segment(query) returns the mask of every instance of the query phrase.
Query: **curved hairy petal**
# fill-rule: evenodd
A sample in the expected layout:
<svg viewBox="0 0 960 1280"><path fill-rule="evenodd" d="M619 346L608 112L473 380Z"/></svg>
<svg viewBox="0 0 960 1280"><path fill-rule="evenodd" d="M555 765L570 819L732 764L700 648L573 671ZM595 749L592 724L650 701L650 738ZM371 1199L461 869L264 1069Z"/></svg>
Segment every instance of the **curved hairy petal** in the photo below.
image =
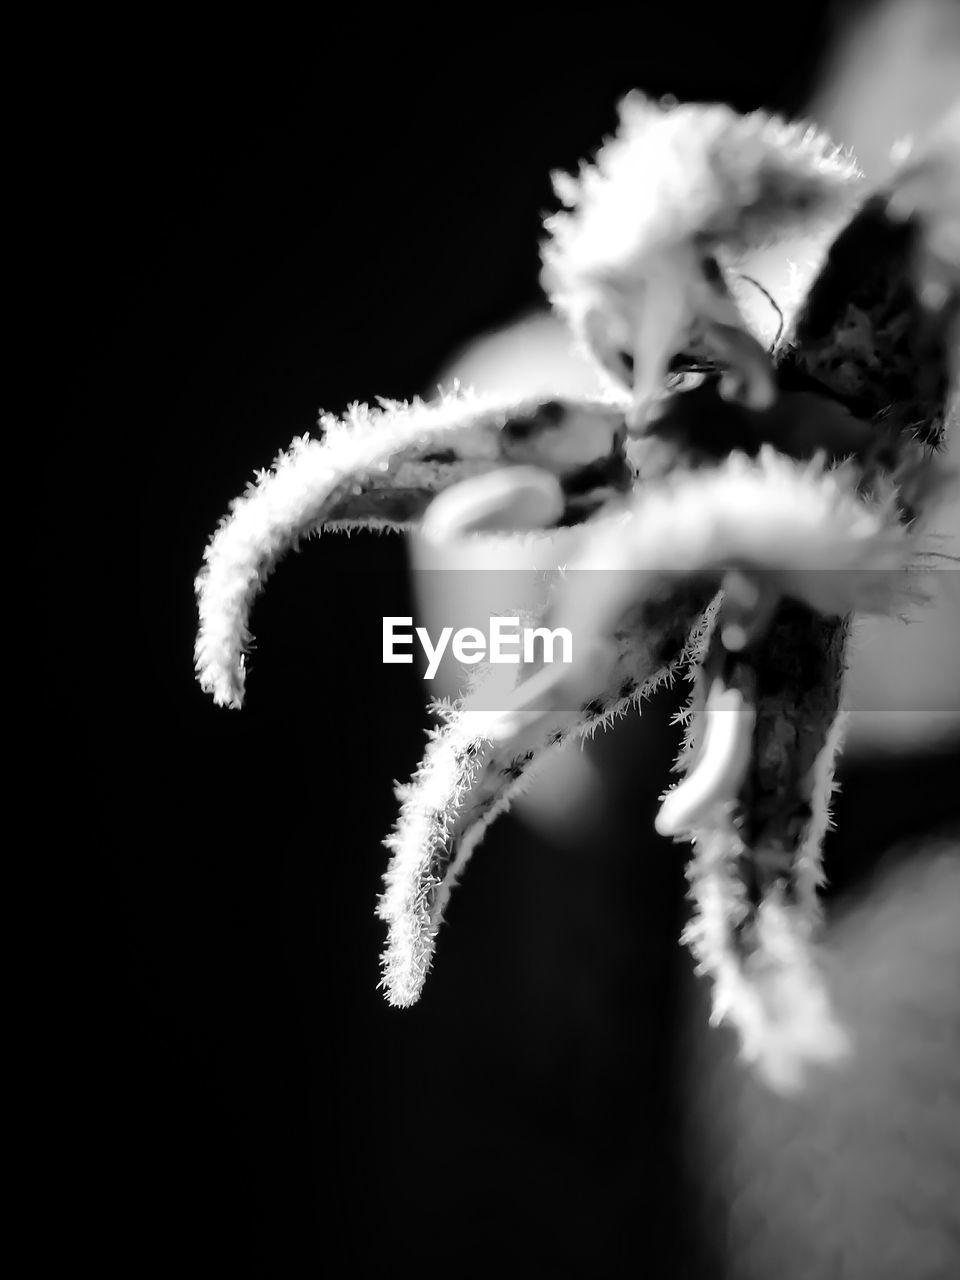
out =
<svg viewBox="0 0 960 1280"><path fill-rule="evenodd" d="M417 520L435 495L463 479L503 466L533 465L555 475L566 498L565 518L574 521L591 512L600 501L629 484L631 474L623 456L623 413L614 405L600 401L559 400L508 402L457 391L433 403L383 403L378 409L355 405L342 420L323 417L321 439L300 438L235 501L204 553L205 564L196 581L200 625L194 654L200 684L222 706L241 707L244 691L244 652L250 643L249 616L255 596L279 559L312 532L361 526L402 528Z"/></svg>
<svg viewBox="0 0 960 1280"><path fill-rule="evenodd" d="M697 912L682 937L698 960L698 972L708 975L712 983L713 1023L727 1022L738 1031L743 1059L754 1065L768 1084L779 1092L793 1092L804 1084L810 1066L838 1063L850 1050L849 1038L837 1019L813 948L808 921L774 889L754 908L748 905L738 866L744 846L734 832L715 829L704 833L689 871ZM750 938L747 944L737 929L750 920Z"/></svg>
<svg viewBox="0 0 960 1280"><path fill-rule="evenodd" d="M536 675L510 698L495 732L506 738L516 724L582 697L599 671L611 667L616 653L614 639L626 620L641 632L655 627L658 614L677 609L673 595L684 582L699 581L718 589L730 568L749 568L780 596L804 602L822 615L841 617L853 610L885 612L912 590L904 571L913 563L913 543L898 521L892 491L885 501L868 505L856 493L856 475L851 468L826 469L822 459L800 464L765 446L755 460L736 454L719 466L696 472L675 472L660 483L641 490L628 511L585 530L582 553L569 565L549 612L548 625L570 629L575 638L574 662Z"/></svg>
<svg viewBox="0 0 960 1280"><path fill-rule="evenodd" d="M748 250L802 231L819 221L848 212L858 197L860 175L855 163L811 124L792 123L760 111L745 116L722 104L686 104L664 108L635 92L621 103L618 133L601 147L593 165L583 165L577 178L556 174L554 183L565 210L547 220L550 239L544 247L551 282L561 291L583 278L632 280L654 254L682 240L720 241L735 250Z"/></svg>
<svg viewBox="0 0 960 1280"><path fill-rule="evenodd" d="M567 739L588 736L617 719L673 676L674 671L696 651L704 626L697 621L705 603L700 599L688 605L686 631L678 636L676 616L664 617L658 629L621 636L615 662L582 703L563 705L507 738L495 741L489 736L506 692L496 686L501 677L490 667L461 704L437 707L445 722L431 734L425 757L411 783L400 788L401 811L396 828L386 843L392 854L378 913L390 926L382 962L384 987L390 1004L405 1006L417 1001L434 953L436 937L449 894L493 819L506 810L531 779L534 770Z"/></svg>
<svg viewBox="0 0 960 1280"><path fill-rule="evenodd" d="M846 215L857 198L859 174L854 164L810 125L792 124L760 112L743 117L724 105L660 106L633 94L621 106L619 130L576 179L557 175L554 185L565 208L545 221L548 238L542 248L549 299L609 376L633 390L632 427L641 430L675 357L709 359L727 368L723 393L756 409L770 406L776 395L768 354L749 330L733 298L719 261Z"/></svg>
<svg viewBox="0 0 960 1280"><path fill-rule="evenodd" d="M788 1092L803 1084L809 1066L836 1061L846 1051L846 1039L833 1015L812 942L820 920L821 844L828 825L835 759L840 746L844 718L841 708L846 622L822 617L804 605L784 604L746 668L732 664L732 680L750 691L749 751L744 767L729 788L710 757L712 742L707 670L700 671L687 719L687 738L677 767L687 776L663 801L668 814L691 788L700 802L666 833L690 838L694 853L688 868L694 914L683 936L713 988L714 1022L727 1021L739 1032L743 1052L773 1088ZM715 669L723 607L704 667ZM716 793L706 802L701 792L718 778Z"/></svg>

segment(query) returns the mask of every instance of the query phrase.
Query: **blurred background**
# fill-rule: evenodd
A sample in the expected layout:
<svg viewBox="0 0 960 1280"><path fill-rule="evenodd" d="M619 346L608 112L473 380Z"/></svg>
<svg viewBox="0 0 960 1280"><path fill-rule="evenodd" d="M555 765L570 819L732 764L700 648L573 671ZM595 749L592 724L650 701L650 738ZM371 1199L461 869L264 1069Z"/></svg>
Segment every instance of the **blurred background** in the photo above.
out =
<svg viewBox="0 0 960 1280"><path fill-rule="evenodd" d="M257 607L248 705L240 716L212 707L192 681L193 583L209 533L248 478L326 411L378 396L409 398L456 374L477 384L575 390L589 378L540 301L537 241L554 168L573 169L615 125L615 102L630 89L813 115L881 178L894 143L932 122L960 84L960 6L950 1L654 6L520 22L515 11L388 15L316 34L143 17L137 26L68 30L36 76L51 200L51 313L65 349L54 448L105 553L92 565L60 547L58 596L111 671L92 699L65 691L55 722L67 783L53 818L70 861L60 882L83 903L82 946L58 978L72 1002L52 1087L60 1120L47 1178L69 1239L106 1274L367 1274L413 1264L470 1275L946 1277L955 1261L960 1154L959 844L930 837L958 823L957 587L945 572L926 620L865 633L852 688L858 715L829 847L829 956L840 1006L860 1046L854 1069L791 1103L768 1097L737 1068L729 1036L707 1028L702 992L677 941L686 912L681 852L653 835L652 818L677 748L671 696L559 762L521 810L493 828L454 898L422 1003L406 1013L388 1009L377 989L381 928L373 914L395 810L392 788L420 759L426 722L424 686L413 668L380 665L380 617L431 609L414 591L408 549L398 538L323 539L281 565ZM115 564L137 591L134 611L101 597ZM937 516L956 533L956 504Z"/></svg>

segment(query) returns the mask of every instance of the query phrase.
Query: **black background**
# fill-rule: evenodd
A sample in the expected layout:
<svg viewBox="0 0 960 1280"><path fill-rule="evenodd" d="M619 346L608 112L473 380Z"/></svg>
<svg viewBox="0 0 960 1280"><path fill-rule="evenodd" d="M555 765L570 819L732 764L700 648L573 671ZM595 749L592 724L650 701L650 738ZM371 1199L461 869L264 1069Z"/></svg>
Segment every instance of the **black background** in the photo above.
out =
<svg viewBox="0 0 960 1280"><path fill-rule="evenodd" d="M205 543L232 496L294 436L352 401L423 393L460 343L537 302L539 215L551 205L549 170L574 167L615 124L615 102L628 88L794 111L802 106L833 31L850 6L638 5L622 12L457 10L313 14L313 28L266 31L252 20L202 31L185 18L63 30L35 85L44 204L41 303L59 350L55 447L66 482L54 594L72 616L78 680L55 690L66 791L41 815L52 849L65 852L79 940L57 978L67 1006L51 1087L63 1113L47 1166L56 1223L100 1274L312 1275L327 1262L346 1275L399 1267L460 1274L711 1275L711 1244L693 1229L678 1155L681 1107L672 1054L683 881L677 853L648 834L674 748L666 704L595 746L610 769L610 807L585 848L555 851L507 819L490 836L456 899L423 1002L408 1013L388 1009L377 990L381 927L372 914L386 855L379 843L395 817L392 782L413 770L424 742L424 689L410 669L379 665L379 618L412 610L400 539L325 539L284 563L256 609L258 645L244 712L215 709L192 679L193 583ZM884 774L846 779L860 841L840 880L909 815L868 810ZM929 769L892 765L901 795L934 795ZM77 520L90 520L95 551L79 541Z"/></svg>

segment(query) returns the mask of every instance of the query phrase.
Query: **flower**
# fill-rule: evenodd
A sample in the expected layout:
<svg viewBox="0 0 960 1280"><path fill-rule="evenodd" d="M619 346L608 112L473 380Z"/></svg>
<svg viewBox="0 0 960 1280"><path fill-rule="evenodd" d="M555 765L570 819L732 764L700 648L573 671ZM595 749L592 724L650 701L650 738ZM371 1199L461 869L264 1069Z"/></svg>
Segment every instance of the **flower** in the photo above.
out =
<svg viewBox="0 0 960 1280"><path fill-rule="evenodd" d="M809 1066L836 1061L850 1048L815 961L820 856L843 725L842 690L849 619L854 611L895 611L914 591L911 571L922 553L911 523L936 481L960 292L952 241L960 176L960 118L948 120L933 144L880 191L863 194L855 165L813 129L757 113L742 118L725 106L661 107L633 94L621 106L620 130L577 177L555 180L564 209L547 219L544 258L549 296L614 382L605 398L506 402L454 389L433 403L355 405L342 420L323 417L321 439L299 438L234 504L212 539L196 583L200 623L195 654L199 682L222 706L242 705L252 602L278 559L312 533L331 529L423 527L443 540L564 523L579 530L575 555L557 572L537 623L578 626L578 658L568 666L521 663L506 687L497 668L479 671L463 699L433 707L439 721L413 780L397 790L400 807L379 913L389 927L381 983L393 1005L414 1004L430 968L446 901L490 824L564 740L593 733L682 672L693 682L677 785L664 796L657 830L692 845L689 873L694 914L683 936L714 988L714 1017L737 1027L745 1055L775 1089L797 1088ZM768 353L746 326L725 276L745 249L846 218L783 341ZM676 373L694 374L695 386L674 384Z"/></svg>

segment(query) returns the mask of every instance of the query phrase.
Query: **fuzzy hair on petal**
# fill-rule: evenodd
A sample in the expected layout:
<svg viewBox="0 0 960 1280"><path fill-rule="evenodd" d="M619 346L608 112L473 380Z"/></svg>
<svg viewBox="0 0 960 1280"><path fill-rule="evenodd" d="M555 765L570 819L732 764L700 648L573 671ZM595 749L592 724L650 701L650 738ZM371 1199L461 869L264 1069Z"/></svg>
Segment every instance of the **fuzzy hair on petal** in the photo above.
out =
<svg viewBox="0 0 960 1280"><path fill-rule="evenodd" d="M767 576L782 594L804 602L825 615L843 616L852 611L890 612L912 589L909 572L916 559L915 542L899 522L890 495L869 503L858 494L854 470L844 467L830 469L822 458L800 463L765 446L755 459L734 453L721 465L693 473L675 474L638 492L628 512L600 523L570 567L568 588L559 598L550 623L575 629L580 647L590 652L590 639L611 635L627 609L660 582L715 576L718 588L724 570L743 566Z"/></svg>
<svg viewBox="0 0 960 1280"><path fill-rule="evenodd" d="M398 788L401 809L395 830L385 842L392 854L377 914L388 923L388 940L382 959L382 982L389 1004L407 1006L416 1003L433 959L437 935L449 896L491 823L525 790L543 763L568 739L588 737L615 722L675 676L701 650L705 623L695 617L686 646L666 665L657 656L660 647L655 629L646 635L624 635L613 675L584 706L560 706L506 742L492 742L489 733L508 692L503 686L505 668L480 670L463 702L435 707L444 722L431 733L425 757L410 783Z"/></svg>
<svg viewBox="0 0 960 1280"><path fill-rule="evenodd" d="M379 409L355 404L342 420L325 415L321 418L322 439L299 438L235 500L205 551L203 568L195 581L200 621L194 656L199 682L218 704L236 708L242 705L245 681L244 655L251 642L249 620L254 598L280 559L305 537L320 530L356 527L405 528L419 517L436 494L457 483L502 465L534 463L562 477L614 457L622 434L622 410L603 401L512 401L456 390L429 404L418 400L406 405L382 400Z"/></svg>
<svg viewBox="0 0 960 1280"><path fill-rule="evenodd" d="M733 828L718 828L698 834L694 859L688 871L696 914L682 935L697 960L697 972L712 979L714 1024L727 1023L738 1031L743 1059L752 1064L771 1088L786 1095L802 1087L811 1067L837 1064L850 1052L850 1040L835 1016L811 943L809 923L775 893L767 897L753 916L749 941L736 932L750 914L736 866L743 847Z"/></svg>
<svg viewBox="0 0 960 1280"><path fill-rule="evenodd" d="M818 926L822 915L819 893L825 882L822 859L823 842L832 825L831 804L838 785L835 776L837 763L842 747L848 721L848 714L841 703L831 724L808 781L811 815L796 855L793 876L796 895L796 909L800 917L812 927Z"/></svg>
<svg viewBox="0 0 960 1280"><path fill-rule="evenodd" d="M564 296L594 282L630 281L642 277L650 259L676 245L694 240L740 254L844 215L858 198L859 172L853 161L810 124L792 123L759 111L743 117L725 105L688 104L664 108L635 93L621 103L619 131L600 148L593 165L582 165L578 179L557 174L554 186L565 209L545 220L549 238L542 249L551 293L562 303Z"/></svg>

